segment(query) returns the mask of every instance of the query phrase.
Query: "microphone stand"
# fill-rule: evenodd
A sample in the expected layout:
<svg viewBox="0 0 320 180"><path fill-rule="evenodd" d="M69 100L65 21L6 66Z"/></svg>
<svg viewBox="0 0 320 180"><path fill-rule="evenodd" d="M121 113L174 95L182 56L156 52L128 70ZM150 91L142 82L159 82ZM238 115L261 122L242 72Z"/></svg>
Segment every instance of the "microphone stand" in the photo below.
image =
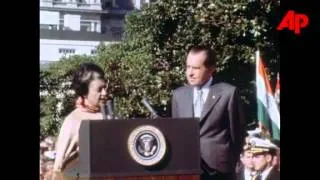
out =
<svg viewBox="0 0 320 180"><path fill-rule="evenodd" d="M105 103L101 103L100 105L100 109L104 120L105 120L109 119L107 118L106 109L106 104Z"/></svg>
<svg viewBox="0 0 320 180"><path fill-rule="evenodd" d="M144 97L141 102L143 103L145 107L149 110L150 113L151 111L151 119L153 119L160 118L160 117L157 113L152 107L148 101L146 97Z"/></svg>

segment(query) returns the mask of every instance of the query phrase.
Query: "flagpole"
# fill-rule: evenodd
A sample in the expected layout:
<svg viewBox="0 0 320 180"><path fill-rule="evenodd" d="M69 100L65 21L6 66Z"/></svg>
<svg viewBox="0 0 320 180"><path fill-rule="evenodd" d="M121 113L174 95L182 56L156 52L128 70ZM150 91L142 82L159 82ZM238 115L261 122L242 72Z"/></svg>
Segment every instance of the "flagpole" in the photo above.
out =
<svg viewBox="0 0 320 180"><path fill-rule="evenodd" d="M259 71L259 64L260 52L258 48L255 53L256 67L256 82L258 81L258 77L257 75ZM257 123L258 127L261 131L261 135L264 135L264 132L261 130L263 130L261 122L260 124L259 116L257 116ZM258 87L256 87L256 98L258 94Z"/></svg>

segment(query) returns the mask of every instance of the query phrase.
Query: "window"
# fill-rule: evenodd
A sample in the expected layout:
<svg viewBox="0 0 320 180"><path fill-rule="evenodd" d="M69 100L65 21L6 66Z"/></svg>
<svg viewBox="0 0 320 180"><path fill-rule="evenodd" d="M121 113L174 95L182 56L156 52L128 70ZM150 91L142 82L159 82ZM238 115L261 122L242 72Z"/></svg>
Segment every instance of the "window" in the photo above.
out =
<svg viewBox="0 0 320 180"><path fill-rule="evenodd" d="M57 30L58 28L58 26L56 25L49 25L49 29L52 30Z"/></svg>
<svg viewBox="0 0 320 180"><path fill-rule="evenodd" d="M40 29L45 29L54 30L58 30L58 26L57 25L47 24L40 24Z"/></svg>
<svg viewBox="0 0 320 180"><path fill-rule="evenodd" d="M80 24L80 31L84 31L89 32L91 31L91 23L89 22L83 22L83 20Z"/></svg>
<svg viewBox="0 0 320 180"><path fill-rule="evenodd" d="M89 0L77 0L78 5L89 5Z"/></svg>
<svg viewBox="0 0 320 180"><path fill-rule="evenodd" d="M59 53L68 54L74 54L75 53L75 49L63 48L59 48Z"/></svg>
<svg viewBox="0 0 320 180"><path fill-rule="evenodd" d="M63 1L61 0L53 0L53 4L55 5L56 4L63 4Z"/></svg>
<svg viewBox="0 0 320 180"><path fill-rule="evenodd" d="M112 36L116 38L121 38L122 34L123 33L118 32L114 32L113 31Z"/></svg>
<svg viewBox="0 0 320 180"><path fill-rule="evenodd" d="M110 30L112 34L112 36L117 37L117 38L121 37L123 29L121 28L123 27L111 27Z"/></svg>
<svg viewBox="0 0 320 180"><path fill-rule="evenodd" d="M45 24L40 24L40 29L49 29L49 25Z"/></svg>
<svg viewBox="0 0 320 180"><path fill-rule="evenodd" d="M101 2L104 3L102 5L102 9L108 9L113 7L113 0L106 0Z"/></svg>
<svg viewBox="0 0 320 180"><path fill-rule="evenodd" d="M81 20L80 25L80 31L91 32L100 32L100 22L97 20Z"/></svg>

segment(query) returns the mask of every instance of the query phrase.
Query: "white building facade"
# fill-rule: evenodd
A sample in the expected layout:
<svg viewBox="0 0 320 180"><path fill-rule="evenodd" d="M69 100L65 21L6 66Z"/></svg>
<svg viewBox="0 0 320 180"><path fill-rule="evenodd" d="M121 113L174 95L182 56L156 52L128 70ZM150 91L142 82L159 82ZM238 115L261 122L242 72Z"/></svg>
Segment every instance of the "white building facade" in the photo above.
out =
<svg viewBox="0 0 320 180"><path fill-rule="evenodd" d="M40 61L48 62L56 60L59 60L62 56L68 57L68 56L77 54L80 55L94 55L96 52L96 48L99 44L101 42L97 41L76 41L64 40L40 39ZM104 42L106 45L113 42Z"/></svg>
<svg viewBox="0 0 320 180"><path fill-rule="evenodd" d="M101 43L107 44L119 42L120 43L124 27L124 20L126 13L134 9L136 5L136 1L120 0L40 0L40 64L55 61L57 61L64 56L76 55L94 55L96 52L96 47Z"/></svg>
<svg viewBox="0 0 320 180"><path fill-rule="evenodd" d="M94 55L96 52L96 47L101 43L107 44L119 42L121 41L123 30L124 32L124 20L126 13L135 9L140 9L143 4L153 2L155 2L151 0L40 0L40 64L56 61L65 56L76 55Z"/></svg>

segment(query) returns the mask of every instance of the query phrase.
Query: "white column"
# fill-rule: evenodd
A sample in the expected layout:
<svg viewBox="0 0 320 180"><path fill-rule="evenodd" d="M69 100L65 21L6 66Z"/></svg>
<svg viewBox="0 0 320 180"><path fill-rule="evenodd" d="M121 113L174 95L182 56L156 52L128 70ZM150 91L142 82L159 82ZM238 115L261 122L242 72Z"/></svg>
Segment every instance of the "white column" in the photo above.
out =
<svg viewBox="0 0 320 180"><path fill-rule="evenodd" d="M89 23L91 24L90 28L91 26L91 32L94 32L95 30L94 22Z"/></svg>
<svg viewBox="0 0 320 180"><path fill-rule="evenodd" d="M136 9L140 9L141 5L141 4L140 0L135 0L135 7Z"/></svg>

